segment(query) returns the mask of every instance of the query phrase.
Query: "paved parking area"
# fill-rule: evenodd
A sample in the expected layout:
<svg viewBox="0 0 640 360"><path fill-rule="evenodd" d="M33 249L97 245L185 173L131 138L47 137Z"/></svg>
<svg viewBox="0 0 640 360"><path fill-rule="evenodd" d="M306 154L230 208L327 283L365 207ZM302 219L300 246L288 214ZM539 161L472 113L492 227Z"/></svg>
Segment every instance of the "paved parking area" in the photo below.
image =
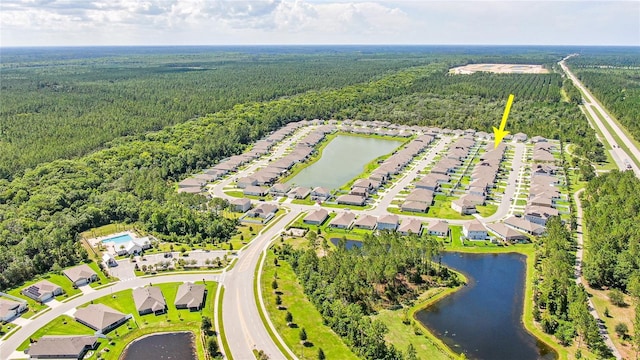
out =
<svg viewBox="0 0 640 360"><path fill-rule="evenodd" d="M129 259L117 261L118 266L112 267L109 268L109 273L113 276L117 278L121 281L132 279L136 277L134 269L136 263L131 262Z"/></svg>

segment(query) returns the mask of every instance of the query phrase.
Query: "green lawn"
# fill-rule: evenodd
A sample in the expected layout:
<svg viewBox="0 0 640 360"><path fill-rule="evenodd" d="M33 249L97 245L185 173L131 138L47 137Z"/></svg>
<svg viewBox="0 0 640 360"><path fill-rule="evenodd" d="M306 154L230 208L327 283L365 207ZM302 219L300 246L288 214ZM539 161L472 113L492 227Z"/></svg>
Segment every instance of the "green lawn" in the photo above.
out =
<svg viewBox="0 0 640 360"><path fill-rule="evenodd" d="M90 286L93 288L98 287L112 282L115 280L106 277L105 275L100 269L97 263L93 262L86 264L93 269L97 274L100 280L90 283Z"/></svg>
<svg viewBox="0 0 640 360"><path fill-rule="evenodd" d="M404 309L398 310L381 310L374 318L381 321L389 330L385 337L386 341L393 344L398 350L405 351L411 343L415 349L419 359L439 360L443 359L451 359L452 357L446 353L447 352L436 345L431 334L426 331L421 329L420 333L416 334L412 325L403 323L404 313Z"/></svg>
<svg viewBox="0 0 640 360"><path fill-rule="evenodd" d="M204 350L201 337L199 335L202 316L207 316L213 320L213 301L217 286L216 282L207 282L207 294L205 308L198 312L192 312L188 310L177 310L174 306L175 294L180 283L169 283L153 285L160 287L168 306L168 313L158 316L151 314L142 316L138 315L132 297L132 290L125 290L97 299L92 303L102 303L126 314L134 314L133 320L111 332L107 335L111 340L108 359L117 359L122 352L126 345L140 336L156 332L179 331L191 331L195 333L199 358L204 358Z"/></svg>
<svg viewBox="0 0 640 360"><path fill-rule="evenodd" d="M476 208L480 216L485 217L487 217L493 215L497 211L498 207L498 205L492 204L486 204L488 205L480 206L476 206Z"/></svg>
<svg viewBox="0 0 640 360"><path fill-rule="evenodd" d="M290 349L301 359L316 359L318 349L322 347L327 359L358 359L343 342L341 338L328 327L323 325L322 318L320 314L304 294L303 290L289 264L285 261L280 261L277 268L279 291L281 291L282 304L287 310L278 310L275 304L275 296L271 286L276 268L272 262L275 256L270 249L267 256L263 270L261 286L263 290L263 299L272 322ZM299 343L299 330L304 327L308 335L308 341L314 345L306 348ZM298 328L289 328L285 321L286 311L290 311L293 316L293 322L297 324Z"/></svg>
<svg viewBox="0 0 640 360"><path fill-rule="evenodd" d="M134 224L118 223L114 223L99 227L88 230L80 234L82 237L87 239L92 238L100 237L116 233L125 231L130 230L134 228Z"/></svg>
<svg viewBox="0 0 640 360"><path fill-rule="evenodd" d="M58 274L49 273L29 282L25 283L18 288L7 291L8 294L25 300L28 304L29 310L21 315L24 318L30 318L48 308L48 306L39 303L21 294L20 291L25 288L42 280L47 280L57 285L61 286L65 293L54 298L57 300L62 301L77 294L81 293L81 290L73 288L73 284L66 276Z"/></svg>
<svg viewBox="0 0 640 360"><path fill-rule="evenodd" d="M67 315L61 315L45 325L35 332L30 338L33 339L38 339L45 335L93 335L94 331L76 321L71 317ZM30 339L27 339L19 346L17 350L22 351L28 348L30 343Z"/></svg>

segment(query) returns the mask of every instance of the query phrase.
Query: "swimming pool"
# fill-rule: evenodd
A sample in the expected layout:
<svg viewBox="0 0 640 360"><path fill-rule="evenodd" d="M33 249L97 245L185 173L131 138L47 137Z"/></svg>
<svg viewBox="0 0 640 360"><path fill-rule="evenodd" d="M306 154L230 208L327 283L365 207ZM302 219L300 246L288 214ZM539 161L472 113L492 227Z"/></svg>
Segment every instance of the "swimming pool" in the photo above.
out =
<svg viewBox="0 0 640 360"><path fill-rule="evenodd" d="M108 238L101 241L103 243L112 242L116 244L120 244L128 242L132 240L134 240L133 239L130 234L123 234L121 235L120 235Z"/></svg>

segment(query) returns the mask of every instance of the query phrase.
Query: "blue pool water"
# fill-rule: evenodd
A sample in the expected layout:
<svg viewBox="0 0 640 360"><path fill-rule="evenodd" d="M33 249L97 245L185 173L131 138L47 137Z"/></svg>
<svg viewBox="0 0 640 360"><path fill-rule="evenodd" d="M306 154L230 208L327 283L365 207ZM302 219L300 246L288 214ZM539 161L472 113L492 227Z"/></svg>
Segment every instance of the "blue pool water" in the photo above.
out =
<svg viewBox="0 0 640 360"><path fill-rule="evenodd" d="M132 240L132 238L130 234L125 234L117 236L108 238L101 241L103 243L109 242L113 242L116 244L120 244L128 242Z"/></svg>

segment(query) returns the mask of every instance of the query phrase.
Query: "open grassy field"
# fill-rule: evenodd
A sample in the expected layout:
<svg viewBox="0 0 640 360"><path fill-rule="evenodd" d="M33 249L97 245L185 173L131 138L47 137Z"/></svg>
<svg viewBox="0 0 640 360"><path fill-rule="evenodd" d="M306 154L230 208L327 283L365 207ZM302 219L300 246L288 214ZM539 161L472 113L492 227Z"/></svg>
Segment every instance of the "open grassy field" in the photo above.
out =
<svg viewBox="0 0 640 360"><path fill-rule="evenodd" d="M263 299L269 315L277 330L291 350L301 359L316 359L319 347L323 349L327 359L358 359L343 342L341 338L329 328L323 324L321 315L312 303L308 300L291 267L286 261L279 261L278 268L273 264L275 256L272 251L268 251L263 270L261 286L263 290ZM278 291L281 292L282 304L287 310L278 310L274 300L276 296L271 286L276 270L277 272ZM301 345L298 337L300 329L304 327L308 335L308 340L313 346L305 347ZM288 327L284 318L288 310L293 316L293 321L298 327Z"/></svg>

